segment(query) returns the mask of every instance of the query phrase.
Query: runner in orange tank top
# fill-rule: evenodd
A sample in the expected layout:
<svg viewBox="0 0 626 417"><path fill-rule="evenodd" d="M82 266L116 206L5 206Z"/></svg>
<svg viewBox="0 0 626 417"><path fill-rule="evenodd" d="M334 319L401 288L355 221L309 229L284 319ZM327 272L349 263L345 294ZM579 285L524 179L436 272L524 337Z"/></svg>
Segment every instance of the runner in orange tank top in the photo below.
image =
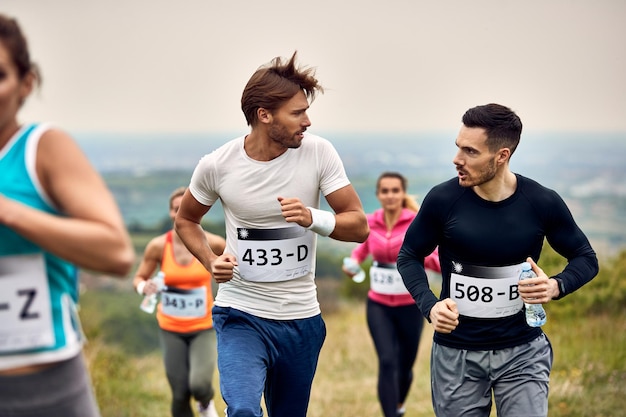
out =
<svg viewBox="0 0 626 417"><path fill-rule="evenodd" d="M156 315L160 330L160 338L164 355L164 364L172 395L171 412L173 417L194 417L190 402L192 396L198 403L199 417L218 417L213 402L214 392L212 381L216 360L216 340L213 328L211 310L213 303L212 276L204 267L187 249L173 229L163 234L152 239L148 244L134 278L133 283L139 294L146 295L153 294L158 291L156 284L149 279L158 271L163 272L165 287L161 293L161 298ZM182 187L175 190L170 196L169 215L173 222L186 187ZM213 251L220 254L224 251L226 243L222 237L207 232L207 239Z"/></svg>
<svg viewBox="0 0 626 417"><path fill-rule="evenodd" d="M165 245L163 249L160 269L165 275L164 283L167 289L161 296L161 301L156 315L160 329L181 333L185 333L212 328L212 320L211 309L213 305L213 300L211 282L211 275L197 259L193 258L189 264L178 263L175 256L173 240L174 231L170 230L165 235Z"/></svg>

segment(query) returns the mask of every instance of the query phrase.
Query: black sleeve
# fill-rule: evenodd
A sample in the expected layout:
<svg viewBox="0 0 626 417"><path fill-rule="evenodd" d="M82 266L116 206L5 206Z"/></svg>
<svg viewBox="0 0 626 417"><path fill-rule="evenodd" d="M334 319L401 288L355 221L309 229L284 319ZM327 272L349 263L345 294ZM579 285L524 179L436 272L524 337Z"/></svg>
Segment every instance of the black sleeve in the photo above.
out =
<svg viewBox="0 0 626 417"><path fill-rule="evenodd" d="M397 258L397 266L405 285L425 318L430 321L429 316L431 308L438 301L438 297L433 293L429 286L428 279L424 266L424 260L434 249L437 245L437 225L441 223L436 217L436 212L433 201L427 195L416 217L408 228L404 241Z"/></svg>
<svg viewBox="0 0 626 417"><path fill-rule="evenodd" d="M569 209L561 197L555 192L551 190L551 198L550 209L543 212L548 215L546 237L548 242L556 252L567 259L568 263L564 270L553 277L560 279L565 293L560 294L559 299L577 290L590 281L596 276L599 270L598 259L586 236L576 223Z"/></svg>

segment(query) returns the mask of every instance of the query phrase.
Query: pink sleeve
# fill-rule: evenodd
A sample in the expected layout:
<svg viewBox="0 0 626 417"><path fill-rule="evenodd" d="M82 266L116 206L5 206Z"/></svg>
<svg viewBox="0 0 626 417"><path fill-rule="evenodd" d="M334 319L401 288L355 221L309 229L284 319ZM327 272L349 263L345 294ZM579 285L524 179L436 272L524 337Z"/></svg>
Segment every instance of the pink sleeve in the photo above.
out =
<svg viewBox="0 0 626 417"><path fill-rule="evenodd" d="M430 269L436 272L441 272L440 262L438 252L438 247L436 247L432 253L425 258L424 263L424 267L428 269Z"/></svg>
<svg viewBox="0 0 626 417"><path fill-rule="evenodd" d="M366 240L366 241L360 244L353 250L351 254L351 258L357 260L359 264L361 263L368 257L369 253L369 249L368 240Z"/></svg>

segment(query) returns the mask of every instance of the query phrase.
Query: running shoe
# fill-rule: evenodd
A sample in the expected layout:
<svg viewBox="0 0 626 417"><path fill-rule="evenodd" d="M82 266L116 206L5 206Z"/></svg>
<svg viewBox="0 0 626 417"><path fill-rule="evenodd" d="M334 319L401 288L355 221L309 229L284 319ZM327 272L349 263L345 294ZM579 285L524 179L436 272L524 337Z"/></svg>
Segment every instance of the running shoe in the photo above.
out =
<svg viewBox="0 0 626 417"><path fill-rule="evenodd" d="M212 400L205 406L203 406L199 401L198 406L199 417L219 417L217 412L215 408L213 400Z"/></svg>

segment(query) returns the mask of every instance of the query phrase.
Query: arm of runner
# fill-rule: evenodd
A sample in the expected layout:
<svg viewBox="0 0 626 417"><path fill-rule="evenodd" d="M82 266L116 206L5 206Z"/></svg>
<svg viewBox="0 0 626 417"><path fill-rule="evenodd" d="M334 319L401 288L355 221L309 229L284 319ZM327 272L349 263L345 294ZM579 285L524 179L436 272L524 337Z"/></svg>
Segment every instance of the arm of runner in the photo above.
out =
<svg viewBox="0 0 626 417"><path fill-rule="evenodd" d="M140 263L133 279L133 285L137 292L143 295L149 295L158 292L159 289L157 285L151 281L151 278L159 267L161 263L163 250L165 243L165 236L161 235L151 239L145 249Z"/></svg>
<svg viewBox="0 0 626 417"><path fill-rule="evenodd" d="M132 268L135 254L121 215L114 199L104 181L72 138L62 130L52 129L43 134L38 145L36 161L36 171L42 187L63 216L53 215L30 207L13 200L0 196L0 222L32 242L50 252L82 268L123 276Z"/></svg>
<svg viewBox="0 0 626 417"><path fill-rule="evenodd" d="M369 226L359 198L356 192L352 186L348 185L326 196L327 201L335 213L318 210L324 214L329 214L334 215L334 228L329 232L329 237L337 240L346 241L362 242L366 240L369 233ZM303 204L301 200L297 198L284 198L279 196L278 201L280 202L282 214L286 221L296 223L306 228L310 228L314 220L311 210Z"/></svg>
<svg viewBox="0 0 626 417"><path fill-rule="evenodd" d="M208 232L206 232L207 238L210 246L213 252L218 256L223 254L226 248L226 241L222 236Z"/></svg>
<svg viewBox="0 0 626 417"><path fill-rule="evenodd" d="M233 269L237 264L235 256L230 254L223 254L218 256L211 248L209 240L200 223L204 215L208 212L211 207L199 203L187 189L184 194L178 211L174 223L176 231L187 248L204 266L213 276L218 283L229 281L233 276Z"/></svg>
<svg viewBox="0 0 626 417"><path fill-rule="evenodd" d="M326 200L335 213L336 225L330 237L336 240L361 243L365 241L369 234L369 226L359 197L352 185L347 185L327 195Z"/></svg>

